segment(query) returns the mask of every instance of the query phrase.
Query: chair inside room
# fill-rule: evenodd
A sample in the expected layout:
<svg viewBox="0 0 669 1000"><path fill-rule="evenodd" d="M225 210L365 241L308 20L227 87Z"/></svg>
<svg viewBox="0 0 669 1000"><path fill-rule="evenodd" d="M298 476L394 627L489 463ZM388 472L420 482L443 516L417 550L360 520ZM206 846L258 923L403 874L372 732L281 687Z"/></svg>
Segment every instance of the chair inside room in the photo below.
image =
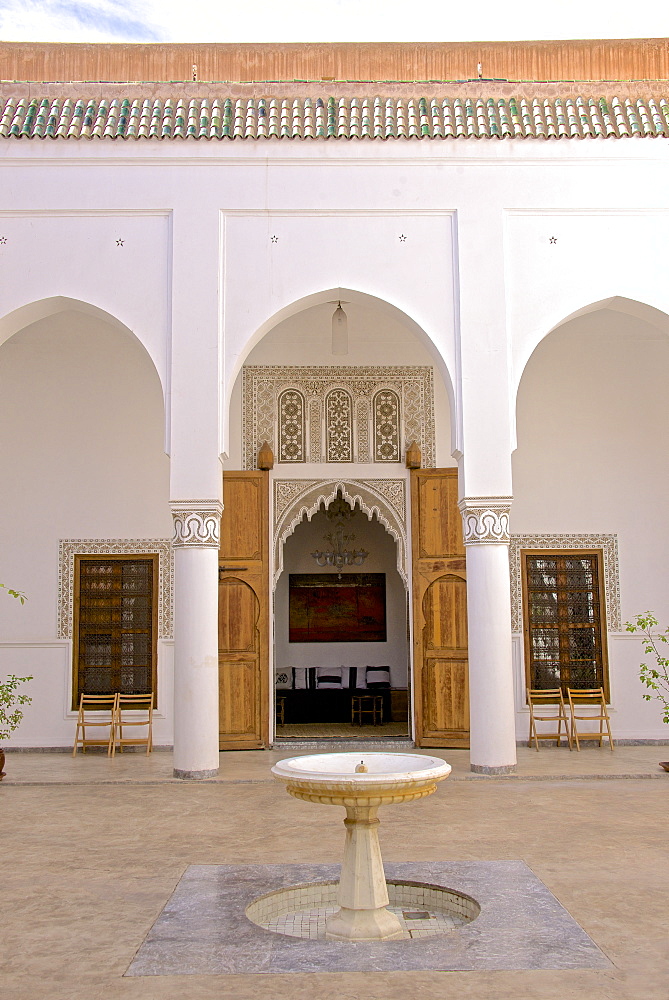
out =
<svg viewBox="0 0 669 1000"><path fill-rule="evenodd" d="M362 693L352 695L351 702L351 723L362 726L367 722L375 726L383 724L383 695L376 693Z"/></svg>
<svg viewBox="0 0 669 1000"><path fill-rule="evenodd" d="M558 748L561 744L561 730L564 722L565 736L571 751L572 747L572 737L567 717L563 694L561 688L549 689L533 689L527 688L527 695L530 717L528 746L532 746L533 741L538 752L540 740L555 740ZM553 724L549 731L538 732L537 723L554 723L557 722L557 729Z"/></svg>
<svg viewBox="0 0 669 1000"><path fill-rule="evenodd" d="M124 746L146 746L147 756L152 750L152 728L153 694L121 694L117 695L116 719L114 741L112 752L113 757L117 748L122 752ZM136 732L137 727L144 727L146 731L143 735ZM129 736L123 734L129 730L134 734Z"/></svg>
<svg viewBox="0 0 669 1000"><path fill-rule="evenodd" d="M568 697L571 719L571 736L576 745L576 749L580 751L579 740L598 740L600 748L605 735L604 728L606 726L606 733L612 752L614 746L603 687L590 689L581 689L567 688ZM577 726L577 722L599 722L599 731L582 730ZM588 709L587 714L578 714L584 709Z"/></svg>
<svg viewBox="0 0 669 1000"><path fill-rule="evenodd" d="M83 753L89 746L107 746L108 755L113 755L118 695L114 694L97 695L81 693L73 750L74 757L80 745ZM98 738L100 728L106 728L110 731L105 739ZM93 730L98 736L91 737L87 736L87 730Z"/></svg>

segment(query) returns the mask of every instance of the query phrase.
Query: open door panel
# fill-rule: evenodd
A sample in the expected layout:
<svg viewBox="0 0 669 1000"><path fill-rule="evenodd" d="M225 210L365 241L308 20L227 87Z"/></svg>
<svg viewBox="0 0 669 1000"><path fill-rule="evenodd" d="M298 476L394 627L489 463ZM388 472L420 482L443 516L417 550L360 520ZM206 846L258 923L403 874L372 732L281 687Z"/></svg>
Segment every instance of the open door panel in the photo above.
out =
<svg viewBox="0 0 669 1000"><path fill-rule="evenodd" d="M269 505L267 472L225 472L223 484L223 508L219 562L219 749L262 749L269 745L268 680L269 662L269 626L268 525Z"/></svg>
<svg viewBox="0 0 669 1000"><path fill-rule="evenodd" d="M425 747L469 747L469 716L466 595L466 565L460 513L457 506L458 484L456 469L426 469L411 471L413 581L414 657L413 674L416 744Z"/></svg>

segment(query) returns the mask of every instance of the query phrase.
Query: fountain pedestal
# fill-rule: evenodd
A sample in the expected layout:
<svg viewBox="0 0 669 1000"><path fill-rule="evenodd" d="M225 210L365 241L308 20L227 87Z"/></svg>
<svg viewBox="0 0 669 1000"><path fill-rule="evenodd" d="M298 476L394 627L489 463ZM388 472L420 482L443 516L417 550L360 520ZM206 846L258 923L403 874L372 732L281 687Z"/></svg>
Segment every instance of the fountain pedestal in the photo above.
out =
<svg viewBox="0 0 669 1000"><path fill-rule="evenodd" d="M379 820L377 816L378 806L348 806L345 822L346 836L337 901L341 909L329 918L326 925L326 938L339 940L387 940L404 936L398 917L386 909L389 901L378 836Z"/></svg>
<svg viewBox="0 0 669 1000"><path fill-rule="evenodd" d="M339 910L327 920L325 937L335 940L390 940L404 936L399 919L387 909L388 896L378 837L378 808L383 804L395 804L425 797L435 791L437 783L447 777L451 769L442 759L414 754L366 753L332 753L293 758L278 762L272 769L276 777L286 783L289 794L304 800L324 804L343 805L346 809L346 838L338 894Z"/></svg>

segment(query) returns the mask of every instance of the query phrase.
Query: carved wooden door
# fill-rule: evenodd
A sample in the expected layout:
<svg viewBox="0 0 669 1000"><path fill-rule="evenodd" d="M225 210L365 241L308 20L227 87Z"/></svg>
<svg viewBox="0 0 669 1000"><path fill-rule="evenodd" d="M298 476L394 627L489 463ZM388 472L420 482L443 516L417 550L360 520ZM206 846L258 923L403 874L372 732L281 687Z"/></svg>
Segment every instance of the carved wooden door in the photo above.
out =
<svg viewBox="0 0 669 1000"><path fill-rule="evenodd" d="M219 749L260 749L269 745L268 678L269 663L268 492L268 472L225 472L223 480L224 509L221 522L221 540L219 557Z"/></svg>
<svg viewBox="0 0 669 1000"><path fill-rule="evenodd" d="M417 745L427 747L469 747L469 719L465 553L460 512L457 507L458 487L457 469L427 469L411 471L412 519L414 659L413 678Z"/></svg>

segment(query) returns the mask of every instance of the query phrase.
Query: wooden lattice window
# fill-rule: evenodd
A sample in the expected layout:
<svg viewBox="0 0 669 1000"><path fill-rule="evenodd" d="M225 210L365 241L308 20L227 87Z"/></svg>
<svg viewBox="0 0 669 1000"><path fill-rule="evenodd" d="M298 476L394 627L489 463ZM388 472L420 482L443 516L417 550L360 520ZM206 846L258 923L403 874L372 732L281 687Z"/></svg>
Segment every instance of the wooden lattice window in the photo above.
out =
<svg viewBox="0 0 669 1000"><path fill-rule="evenodd" d="M136 694L156 691L157 609L158 556L79 556L75 557L74 657L73 707L77 707L80 694L106 694L118 692Z"/></svg>
<svg viewBox="0 0 669 1000"><path fill-rule="evenodd" d="M539 689L560 688L604 688L608 700L608 672L606 658L605 604L603 585L602 551L550 551L522 550L521 555L523 574L523 603L527 686Z"/></svg>

